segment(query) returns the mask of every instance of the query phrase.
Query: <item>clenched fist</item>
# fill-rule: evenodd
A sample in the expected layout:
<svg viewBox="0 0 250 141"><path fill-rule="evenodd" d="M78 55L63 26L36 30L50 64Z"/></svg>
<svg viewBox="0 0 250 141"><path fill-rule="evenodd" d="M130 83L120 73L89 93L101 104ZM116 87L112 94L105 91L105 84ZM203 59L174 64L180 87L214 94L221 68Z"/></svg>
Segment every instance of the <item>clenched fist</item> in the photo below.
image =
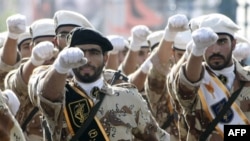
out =
<svg viewBox="0 0 250 141"><path fill-rule="evenodd" d="M20 14L15 14L17 15L13 15L7 18L6 22L8 31L8 37L14 39L18 39L18 37L20 34L25 32L26 28L26 18L25 16Z"/></svg>
<svg viewBox="0 0 250 141"><path fill-rule="evenodd" d="M70 69L79 67L86 64L87 63L87 59L88 58L84 57L84 52L80 49L77 47L70 47L62 50L59 54L53 65L56 71L61 74L67 74L70 70Z"/></svg>

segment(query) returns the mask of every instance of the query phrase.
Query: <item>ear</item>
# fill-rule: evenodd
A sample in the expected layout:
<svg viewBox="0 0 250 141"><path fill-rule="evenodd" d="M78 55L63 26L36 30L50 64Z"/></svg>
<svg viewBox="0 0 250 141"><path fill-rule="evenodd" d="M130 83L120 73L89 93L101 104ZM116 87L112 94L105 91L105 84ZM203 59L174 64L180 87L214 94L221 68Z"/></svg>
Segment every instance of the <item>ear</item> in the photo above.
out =
<svg viewBox="0 0 250 141"><path fill-rule="evenodd" d="M232 50L234 50L236 46L237 41L235 40L237 39L233 39L232 42Z"/></svg>
<svg viewBox="0 0 250 141"><path fill-rule="evenodd" d="M58 46L58 42L57 37L56 35L53 39L53 42L56 47Z"/></svg>
<svg viewBox="0 0 250 141"><path fill-rule="evenodd" d="M108 52L105 52L103 55L103 58L105 65L108 59Z"/></svg>

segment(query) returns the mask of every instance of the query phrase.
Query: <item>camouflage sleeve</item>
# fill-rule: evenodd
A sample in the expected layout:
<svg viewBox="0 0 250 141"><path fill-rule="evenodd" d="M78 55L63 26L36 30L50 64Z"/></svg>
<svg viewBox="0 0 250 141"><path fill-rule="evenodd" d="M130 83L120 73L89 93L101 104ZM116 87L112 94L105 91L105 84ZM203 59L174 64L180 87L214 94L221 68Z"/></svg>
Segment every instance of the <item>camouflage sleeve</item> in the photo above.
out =
<svg viewBox="0 0 250 141"><path fill-rule="evenodd" d="M167 102L169 97L168 93L167 95L166 82L166 75L160 73L153 67L149 72L146 79L145 84L145 92L148 100L150 104L152 110L151 111L159 124L162 126L164 122L165 122L169 112L167 104L171 104Z"/></svg>
<svg viewBox="0 0 250 141"><path fill-rule="evenodd" d="M184 69L185 65L182 65L180 69L178 71L172 82L171 87L173 93L176 97L178 101L182 107L183 109L188 110L192 109L194 102L195 104L195 100L197 97L197 93L200 85L202 81L202 79L194 83L190 82L186 77L184 71ZM203 76L204 74L204 70L202 75ZM202 76L201 78L203 78Z"/></svg>
<svg viewBox="0 0 250 141"><path fill-rule="evenodd" d="M27 85L23 80L21 75L21 71L23 66L22 64L18 69L13 70L8 73L5 78L4 83L6 89L10 89L14 91L17 95L20 101L25 102L28 97L28 92Z"/></svg>
<svg viewBox="0 0 250 141"><path fill-rule="evenodd" d="M50 128L52 134L52 138L55 140L60 140L61 134L61 130L63 125L61 124L64 116L62 115L63 113L64 98L60 101L56 102L52 102L43 97L41 93L41 85L43 82L43 78L47 72L48 70L48 66L41 66L43 67L39 67L34 70L33 73L30 78L28 86L29 94L31 101L34 105L38 106L40 111L42 111L43 114Z"/></svg>
<svg viewBox="0 0 250 141"><path fill-rule="evenodd" d="M124 97L120 97L124 102L123 104L122 101L119 101L119 105L125 105L131 108L132 109L132 113L135 114L134 121L136 124L132 130L134 136L139 139L146 141L156 140L161 141L166 140L170 140L170 137L168 133L159 127L159 125L156 121L149 109L147 102L145 100L141 95L136 88L129 88L129 93L124 94L126 95L121 95ZM130 120L125 122L131 123L132 126L133 124L132 119L128 119Z"/></svg>
<svg viewBox="0 0 250 141"><path fill-rule="evenodd" d="M15 65L9 65L4 62L0 56L0 73L3 72L7 72L11 70L15 69L19 67L21 63L21 58L19 52L18 55L18 59ZM2 52L2 49L0 49L0 52Z"/></svg>
<svg viewBox="0 0 250 141"><path fill-rule="evenodd" d="M40 101L39 109L41 110L47 122L50 129L51 134L53 139L56 140L60 140L61 136L61 132L63 127L63 121L64 117L63 112L64 102L52 102L46 99L40 94L39 94L38 98Z"/></svg>

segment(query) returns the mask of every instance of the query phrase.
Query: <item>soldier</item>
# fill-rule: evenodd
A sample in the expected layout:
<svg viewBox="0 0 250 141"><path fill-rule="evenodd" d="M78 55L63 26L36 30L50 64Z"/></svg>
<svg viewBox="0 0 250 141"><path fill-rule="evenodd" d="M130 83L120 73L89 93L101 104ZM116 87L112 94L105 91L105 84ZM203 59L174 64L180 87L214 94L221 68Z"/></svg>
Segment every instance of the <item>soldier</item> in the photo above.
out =
<svg viewBox="0 0 250 141"><path fill-rule="evenodd" d="M7 18L6 22L7 26L6 39L4 39L4 43L2 48L0 50L0 87L3 91L4 89L4 79L7 73L11 70L18 68L21 62L21 57L17 49L17 43L19 35L25 32L26 24L26 18L24 15L18 14L14 14L16 15L11 15L11 16Z"/></svg>
<svg viewBox="0 0 250 141"><path fill-rule="evenodd" d="M29 29L29 27L26 27L26 29L24 33L20 34L19 38L18 36L17 47L19 52L21 56L21 57L25 62L26 58L30 57L32 48L31 47L31 43L32 39Z"/></svg>
<svg viewBox="0 0 250 141"><path fill-rule="evenodd" d="M59 10L55 12L53 19L54 20L56 37L55 42L56 45L60 52L65 46L66 48L66 37L67 35L73 28L78 27L94 28L92 24L88 21L88 19L79 13L73 11L63 10Z"/></svg>
<svg viewBox="0 0 250 141"><path fill-rule="evenodd" d="M40 108L43 112L50 128L53 139L62 141L71 139L76 140L133 140L134 137L144 140L169 140L169 134L160 128L149 110L147 104L134 86L128 83L111 86L104 81L102 74L105 63L107 59L107 52L113 49L112 45L109 40L100 33L92 29L80 28L75 28L70 34L68 42L68 47L61 51L53 65L45 71L38 74L35 71L30 80L29 86L30 94L36 97L38 103ZM74 76L72 79L67 80L67 73L73 68ZM61 131L63 127L67 127L66 130ZM96 109L96 113L92 111Z"/></svg>
<svg viewBox="0 0 250 141"><path fill-rule="evenodd" d="M31 56L16 69L11 71L6 75L4 84L6 89L10 89L14 91L21 102L20 108L17 113L16 117L24 133L25 137L27 141L43 141L43 136L42 127L40 123L40 118L41 114L36 106L32 104L31 100L29 98L27 85L31 74L34 69L39 66L45 64L49 64L53 62L53 58L55 58L55 50L53 42L55 36L54 23L52 19L40 19L33 22L30 27L30 31L32 36L32 43L33 47Z"/></svg>
<svg viewBox="0 0 250 141"><path fill-rule="evenodd" d="M107 62L105 66L105 70L106 69L118 70L118 68L121 63L124 59L124 58L126 55L128 50L128 46L129 44L127 40L122 36L118 35L108 35L107 38L109 39L113 46L113 50L111 50L108 54L109 57L108 58Z"/></svg>
<svg viewBox="0 0 250 141"><path fill-rule="evenodd" d="M15 116L15 112L18 110L20 103L18 99L13 92L9 90L4 90L6 91L0 91L0 140L3 141L26 141L23 134L22 129L21 129L19 124L16 120L14 116Z"/></svg>
<svg viewBox="0 0 250 141"><path fill-rule="evenodd" d="M150 33L147 37L147 41L149 45L150 49L150 51L149 55L145 61L141 64L139 68L138 68L132 73L128 75L129 81L131 83L135 85L136 85L137 89L143 94L144 98L146 98L146 95L144 95L144 84L149 70L152 66L151 58L153 54L153 50L159 45L159 43L161 40L164 33L163 31L157 31Z"/></svg>
<svg viewBox="0 0 250 141"><path fill-rule="evenodd" d="M249 84L250 78L248 74L250 70L244 69L239 63L239 62L232 57L232 53L236 46L235 34L240 28L229 18L222 14L215 13L206 15L199 19L197 26L190 22L190 26L192 31L192 48L186 62L178 66L179 69L172 70L170 74L172 75L173 79L171 79L167 82L168 86L172 92L177 98L179 104L181 105L188 128L188 133L187 140L191 141L202 140L202 141L223 140L224 126L226 124L250 124L250 119L249 115L250 109L245 106L250 104ZM231 101L232 95L238 95L232 105L228 105L229 109L223 109L229 100ZM222 115L221 111L226 111ZM196 29L191 28L196 26Z"/></svg>
<svg viewBox="0 0 250 141"><path fill-rule="evenodd" d="M181 116L182 112L181 108L177 105L173 105L173 101L176 99L170 93L166 86L167 75L170 71L174 64L176 64L181 58L186 50L186 46L191 39L191 33L188 29L188 18L184 15L176 14L178 15L171 16L168 20L167 25L165 29L158 47L155 50L151 58L152 66L149 70L146 78L145 85L145 92L148 100L151 106L152 112L160 126L164 129L169 132L171 136L171 140L176 141L180 141L180 140L184 141L186 138L186 129L184 120Z"/></svg>
<svg viewBox="0 0 250 141"><path fill-rule="evenodd" d="M128 75L132 73L145 61L148 56L149 50L149 45L146 39L147 39L147 37L151 32L149 28L147 26L143 25L135 25L131 30L131 37L129 37L129 49L123 61L120 65L118 69L119 70L120 70L126 75Z"/></svg>

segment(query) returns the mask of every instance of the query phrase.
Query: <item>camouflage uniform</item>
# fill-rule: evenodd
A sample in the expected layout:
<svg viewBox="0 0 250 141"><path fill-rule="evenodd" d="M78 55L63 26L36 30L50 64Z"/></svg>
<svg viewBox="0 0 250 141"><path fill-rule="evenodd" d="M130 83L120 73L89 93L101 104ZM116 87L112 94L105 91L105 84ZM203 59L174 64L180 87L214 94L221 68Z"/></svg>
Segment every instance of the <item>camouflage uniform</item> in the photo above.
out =
<svg viewBox="0 0 250 141"><path fill-rule="evenodd" d="M6 100L3 94L1 92L0 95L0 140L3 141L25 141L25 139L22 131L18 123L15 118L10 111L6 103Z"/></svg>
<svg viewBox="0 0 250 141"><path fill-rule="evenodd" d="M180 106L176 105L173 105L173 99L169 93L168 92L166 84L166 77L169 70L169 68L164 67L164 65L159 62L159 60L158 56L154 56L151 60L153 65L149 72L148 73L145 83L145 91L152 110L153 115L155 116L156 120L162 128L164 128L163 126L165 122L169 122L168 120L170 120L170 125L169 123L167 129L165 126L165 130L170 133L171 137L171 141L187 140L186 139L186 130L185 123L181 115L178 117L177 111L181 114L181 110ZM178 124L180 124L179 127L183 129L181 133L178 129ZM172 120L171 120L168 118L172 118ZM179 123L178 121L179 118Z"/></svg>
<svg viewBox="0 0 250 141"><path fill-rule="evenodd" d="M183 68L186 66L184 65L177 70L174 70L170 73L174 79L169 80L168 83L168 87L172 87L171 92L175 94L178 100L178 103L182 106L185 119L187 121L188 127L188 133L187 140L190 141L194 141L199 140L199 137L202 133L207 128L211 121L210 122L209 118L205 112L204 107L203 109L201 99L198 93L198 92L200 85L205 85L202 83L202 79L198 82L192 83L188 81L184 74ZM239 82L242 81L246 81L246 83L235 101L247 118L248 119L250 119L250 107L249 109L250 101L250 90L249 83L250 79L249 72L250 74L250 69L247 70L242 68L237 61L234 61L235 67L235 74L236 74L233 86L230 91L230 95L231 94L239 88ZM214 130L210 135L207 140L209 141L216 140L223 140L223 139L219 134L218 132ZM203 69L208 71L208 69L204 65ZM204 77L204 70L203 73L200 78Z"/></svg>
<svg viewBox="0 0 250 141"><path fill-rule="evenodd" d="M20 107L16 115L16 118L20 125L22 126L32 111L35 107L31 102L29 98L28 92L28 88L27 84L23 81L21 74L23 72L21 72L23 65L23 63L19 68L11 71L6 75L5 82L5 88L10 89L17 94L17 96L20 101ZM42 141L43 139L43 134L40 122L41 111L40 113L38 110L32 118L28 123L24 132L25 136L27 141L40 141L38 140Z"/></svg>
<svg viewBox="0 0 250 141"><path fill-rule="evenodd" d="M123 83L111 86L104 82L105 83L101 90L103 92L106 94L104 99L96 115L96 116L100 121L109 139L114 141L121 140L127 140L133 141L134 136L140 139L153 141L154 140L170 140L168 133L161 129L158 125L148 108L146 102L138 92L135 86L128 83ZM65 96L61 101L53 102L46 99L41 95L41 87L39 83L46 72L36 69L30 80L29 86L30 96L36 103L40 102L39 106L40 110L42 110L50 126L51 132L54 140L59 141L69 140L71 136L68 131L68 128L64 128L66 130L62 130L65 125L65 118L63 114L63 111L65 103ZM65 91L61 92L65 94Z"/></svg>
<svg viewBox="0 0 250 141"><path fill-rule="evenodd" d="M13 66L9 65L4 62L3 61L0 57L0 69L1 67L0 72L0 89L4 90L4 81L5 77L9 71L13 70L14 69L18 68L21 63L20 55L17 57L19 57L18 62L14 65ZM0 49L0 52L2 52L2 49Z"/></svg>

